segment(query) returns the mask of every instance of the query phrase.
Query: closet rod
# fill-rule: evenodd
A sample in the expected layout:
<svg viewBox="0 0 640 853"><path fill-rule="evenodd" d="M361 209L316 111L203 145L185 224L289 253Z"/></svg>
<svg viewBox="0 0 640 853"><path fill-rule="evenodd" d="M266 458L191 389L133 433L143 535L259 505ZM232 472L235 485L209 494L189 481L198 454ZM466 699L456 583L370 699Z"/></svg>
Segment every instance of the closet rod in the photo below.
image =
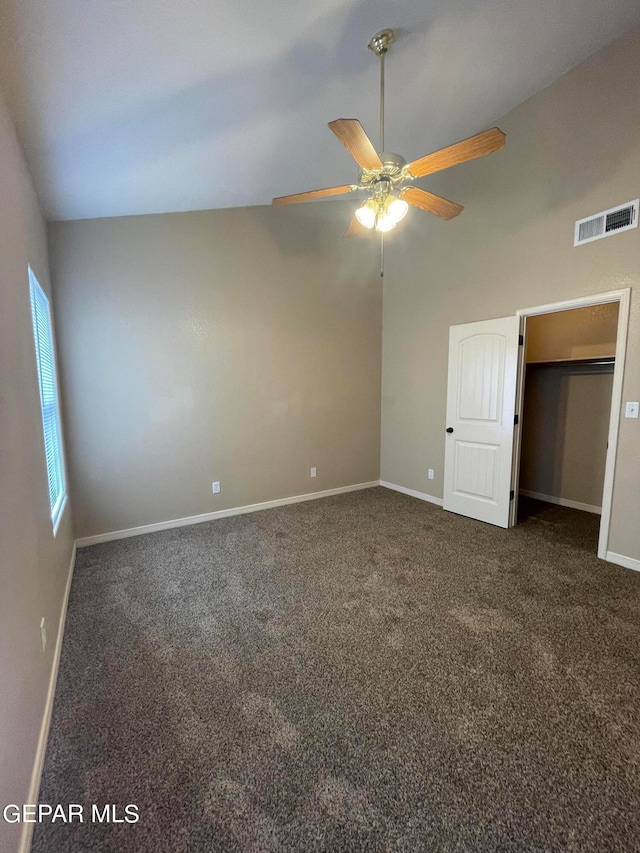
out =
<svg viewBox="0 0 640 853"><path fill-rule="evenodd" d="M573 365L580 366L597 366L602 365L613 366L615 363L615 357L606 357L602 358L584 358L564 359L541 361L531 361L526 363L526 367L533 366L569 366Z"/></svg>

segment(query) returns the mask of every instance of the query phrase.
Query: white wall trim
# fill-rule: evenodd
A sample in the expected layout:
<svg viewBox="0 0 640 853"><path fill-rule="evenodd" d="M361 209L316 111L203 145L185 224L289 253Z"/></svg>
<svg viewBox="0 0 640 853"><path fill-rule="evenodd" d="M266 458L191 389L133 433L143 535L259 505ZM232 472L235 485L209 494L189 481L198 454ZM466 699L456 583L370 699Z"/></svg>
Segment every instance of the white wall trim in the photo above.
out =
<svg viewBox="0 0 640 853"><path fill-rule="evenodd" d="M322 491L272 500L264 502L220 510L188 517L180 518L81 538L76 540L77 547L82 547L179 527L191 525L232 516L260 511L282 506L331 496L374 487L380 485L380 480L340 487Z"/></svg>
<svg viewBox="0 0 640 853"><path fill-rule="evenodd" d="M72 551L68 575L59 620L57 637L53 657L48 689L29 788L27 803L34 804L38 803L38 798L50 726L58 674L70 591L75 565L77 548L74 541ZM23 823L18 849L20 853L29 853L35 823Z"/></svg>
<svg viewBox="0 0 640 853"><path fill-rule="evenodd" d="M543 494L527 490L519 489L519 495L535 499L549 503L580 510L600 515L602 511L602 507L553 496Z"/></svg>
<svg viewBox="0 0 640 853"><path fill-rule="evenodd" d="M598 554L600 558L606 557L609 547L609 535L617 453L617 446L622 404L622 395L626 357L626 349L630 308L630 289L620 291L618 321L615 358L611 404L611 411L608 437L602 505L602 514L598 547Z"/></svg>
<svg viewBox="0 0 640 853"><path fill-rule="evenodd" d="M432 503L439 506L443 506L443 499L398 485L385 481L380 480L379 482L380 486L384 487L421 500Z"/></svg>
<svg viewBox="0 0 640 853"><path fill-rule="evenodd" d="M640 571L640 560L616 553L607 550L605 558L608 561L629 569Z"/></svg>
<svg viewBox="0 0 640 853"><path fill-rule="evenodd" d="M621 300L629 295L631 289L627 288L618 290L605 292L543 305L517 310L516 314L520 316L529 316L552 313L600 304L604 304Z"/></svg>

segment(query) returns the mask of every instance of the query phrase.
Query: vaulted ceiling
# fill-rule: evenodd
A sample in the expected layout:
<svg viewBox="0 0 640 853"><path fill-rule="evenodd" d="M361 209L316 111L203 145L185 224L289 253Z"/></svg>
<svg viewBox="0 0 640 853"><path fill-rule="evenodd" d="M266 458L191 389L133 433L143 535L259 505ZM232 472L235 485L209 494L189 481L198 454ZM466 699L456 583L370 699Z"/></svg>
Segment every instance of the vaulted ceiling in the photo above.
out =
<svg viewBox="0 0 640 853"><path fill-rule="evenodd" d="M279 195L356 180L353 162L325 125L337 117L359 117L375 142L378 128L378 60L365 46L380 28L393 27L398 35L387 60L386 148L411 159L490 126L496 119L640 21L639 0L315 0L311 3L291 0L111 0L0 0L0 76L46 215L54 220L264 204Z"/></svg>

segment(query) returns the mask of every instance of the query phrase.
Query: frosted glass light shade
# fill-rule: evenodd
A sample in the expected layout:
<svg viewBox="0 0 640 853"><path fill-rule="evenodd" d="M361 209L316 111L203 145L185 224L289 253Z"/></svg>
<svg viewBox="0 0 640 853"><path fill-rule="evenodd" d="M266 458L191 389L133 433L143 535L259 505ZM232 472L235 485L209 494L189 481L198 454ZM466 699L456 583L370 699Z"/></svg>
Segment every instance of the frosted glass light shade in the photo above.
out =
<svg viewBox="0 0 640 853"><path fill-rule="evenodd" d="M408 208L407 202L392 195L388 196L382 199L376 198L369 198L361 207L357 209L355 215L358 221L366 228L374 228L380 232L387 232L393 229L400 220L406 215Z"/></svg>
<svg viewBox="0 0 640 853"><path fill-rule="evenodd" d="M385 233L396 227L396 223L391 215L384 208L379 211L375 226L377 231Z"/></svg>
<svg viewBox="0 0 640 853"><path fill-rule="evenodd" d="M408 206L407 202L399 198L393 198L388 206L387 211L396 224L397 223L402 220L408 211Z"/></svg>
<svg viewBox="0 0 640 853"><path fill-rule="evenodd" d="M355 216L362 225L367 228L371 228L375 225L376 214L375 207L371 199L355 211Z"/></svg>

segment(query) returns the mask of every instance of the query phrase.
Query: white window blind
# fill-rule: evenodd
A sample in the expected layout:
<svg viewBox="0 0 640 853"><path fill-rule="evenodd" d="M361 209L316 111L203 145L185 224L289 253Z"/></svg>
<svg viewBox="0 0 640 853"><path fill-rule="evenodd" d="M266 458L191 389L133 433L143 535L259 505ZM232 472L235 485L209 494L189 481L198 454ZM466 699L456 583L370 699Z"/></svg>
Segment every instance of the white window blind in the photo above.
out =
<svg viewBox="0 0 640 853"><path fill-rule="evenodd" d="M49 487L49 497L52 523L55 531L66 499L66 492L57 381L55 365L53 334L49 304L48 300L33 273L29 267L29 275L32 315L42 414L46 463Z"/></svg>

